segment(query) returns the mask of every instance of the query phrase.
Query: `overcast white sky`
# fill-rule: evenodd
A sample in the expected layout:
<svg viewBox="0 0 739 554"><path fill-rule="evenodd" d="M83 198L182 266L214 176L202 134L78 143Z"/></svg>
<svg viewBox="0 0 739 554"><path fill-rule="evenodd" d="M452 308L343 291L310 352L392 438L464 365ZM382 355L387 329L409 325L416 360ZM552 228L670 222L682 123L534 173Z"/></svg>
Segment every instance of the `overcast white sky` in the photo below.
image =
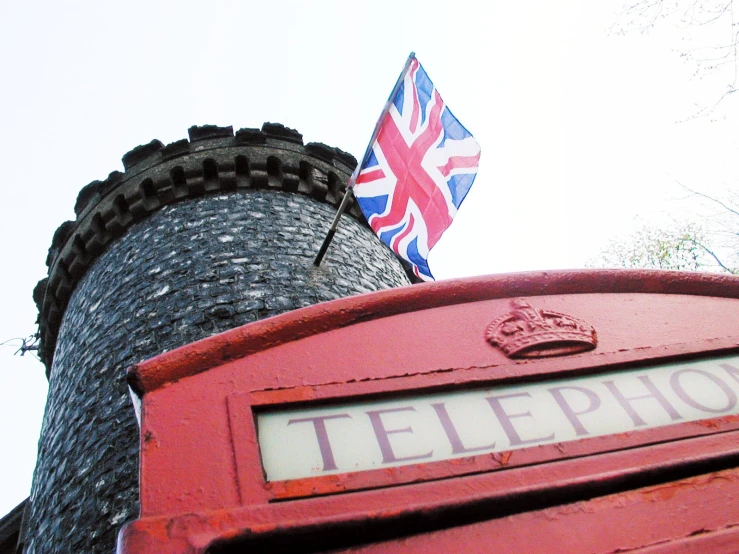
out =
<svg viewBox="0 0 739 554"><path fill-rule="evenodd" d="M681 30L667 25L647 35L608 35L622 0L534 0L529 2L376 0L366 3L343 1L131 1L6 0L0 3L0 167L4 186L0 229L4 251L1 294L0 341L34 333L36 313L30 294L36 282L47 274L44 261L55 228L73 215L75 196L84 185L122 167L119 158L129 149L157 137L165 143L185 137L189 125L208 124L259 127L265 121L277 121L303 132L306 141L321 141L361 156L388 94L410 50L415 52L451 109L482 145L482 157L477 180L453 225L431 254L430 267L438 278L524 270L582 267L610 238L631 230L635 216L659 223L690 212L675 181L716 194L735 184L737 165L736 106L727 102L709 118L685 120L725 89L726 80L691 80L692 68L679 58ZM13 357L18 342L0 348L0 516L29 494L46 391L43 366L31 356Z"/></svg>

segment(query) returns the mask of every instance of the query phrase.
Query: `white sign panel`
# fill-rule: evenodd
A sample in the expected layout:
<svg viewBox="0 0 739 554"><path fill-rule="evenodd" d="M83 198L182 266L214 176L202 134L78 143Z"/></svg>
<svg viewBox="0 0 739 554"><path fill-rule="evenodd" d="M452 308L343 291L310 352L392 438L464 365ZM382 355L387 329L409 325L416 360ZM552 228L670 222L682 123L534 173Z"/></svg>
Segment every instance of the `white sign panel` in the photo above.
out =
<svg viewBox="0 0 739 554"><path fill-rule="evenodd" d="M257 414L258 434L264 469L270 482L444 460L663 426L739 413L739 355L724 358L671 364L585 377L491 388L456 391L359 403L352 403L261 413Z"/></svg>

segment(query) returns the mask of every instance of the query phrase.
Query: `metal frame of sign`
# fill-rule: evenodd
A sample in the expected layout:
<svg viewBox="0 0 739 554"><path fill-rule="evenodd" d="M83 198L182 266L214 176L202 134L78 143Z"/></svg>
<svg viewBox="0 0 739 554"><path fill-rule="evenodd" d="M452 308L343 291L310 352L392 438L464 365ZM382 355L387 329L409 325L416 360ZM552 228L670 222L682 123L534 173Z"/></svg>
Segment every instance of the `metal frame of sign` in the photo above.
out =
<svg viewBox="0 0 739 554"><path fill-rule="evenodd" d="M394 379L391 386L375 382L330 384L312 387L310 391L311 400L306 402L306 390L302 387L288 389L235 394L228 397L228 408L239 483L242 493L256 485L270 491L271 501L294 499L445 479L461 476L519 468L557 461L578 460L576 468L586 474L590 464L594 474L602 474L601 457L591 463L587 458L622 451L629 452L619 458L628 465L638 464L649 457L646 449L674 441L674 447L655 449L683 459L686 465L697 463L704 464L715 458L718 465L728 456L732 460L727 467L739 463L739 451L734 452L739 430L739 415L721 416L610 435L589 437L573 441L533 446L514 450L473 455L468 457L330 475L270 482L266 480L260 456L255 414L265 409L287 409L343 401L360 402L373 399L460 390L458 378L453 372L437 376L435 384L429 384L428 378L419 376ZM636 362L620 362L580 368L576 362L568 371L528 372L496 378L485 375L465 376L464 389L495 386L519 381L535 373L539 379L560 378L565 374L581 376L631 369ZM684 344L661 350L661 356L646 360L642 356L638 361L640 369L677 359L686 362L686 355L700 356L695 360L724 356L739 352L737 348L719 349L713 351L695 350ZM705 441L701 444L717 444L717 451L704 451L700 457L695 455L696 443L678 442L708 435L726 435L727 440ZM505 486L505 479L496 476L491 483L497 490ZM738 337L719 341L732 347L739 342ZM549 480L545 469L540 473L542 482ZM554 472L550 481L555 486L558 473ZM650 466L643 471L652 471L658 466ZM528 370L532 366L518 366Z"/></svg>

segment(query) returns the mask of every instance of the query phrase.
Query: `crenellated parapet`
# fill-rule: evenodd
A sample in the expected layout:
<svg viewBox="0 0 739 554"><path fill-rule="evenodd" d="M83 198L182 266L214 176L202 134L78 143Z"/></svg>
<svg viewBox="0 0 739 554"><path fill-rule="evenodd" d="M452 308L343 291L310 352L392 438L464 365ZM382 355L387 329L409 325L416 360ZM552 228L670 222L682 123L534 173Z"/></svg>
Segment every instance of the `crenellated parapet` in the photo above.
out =
<svg viewBox="0 0 739 554"><path fill-rule="evenodd" d="M122 159L125 172L113 171L104 181L93 181L81 189L74 207L76 220L63 222L54 235L46 262L49 268L48 278L41 280L33 294L38 306L41 338L40 358L50 368L59 327L66 305L80 278L111 241L117 239L130 227L164 206L185 199L211 194L251 189L277 190L305 195L336 207L343 197L346 182L357 162L353 155L321 143L304 143L300 132L275 123L265 123L261 129L240 129L234 133L232 127L194 126L188 130L189 137L166 145L155 139L126 153ZM366 222L354 200L346 212L360 221Z"/></svg>

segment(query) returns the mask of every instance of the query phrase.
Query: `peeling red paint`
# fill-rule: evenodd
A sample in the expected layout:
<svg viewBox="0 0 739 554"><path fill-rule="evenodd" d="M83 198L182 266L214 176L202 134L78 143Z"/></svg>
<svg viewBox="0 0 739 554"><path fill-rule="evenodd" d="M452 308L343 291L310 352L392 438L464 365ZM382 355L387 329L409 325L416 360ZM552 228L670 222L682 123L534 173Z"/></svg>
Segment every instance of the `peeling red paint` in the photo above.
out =
<svg viewBox="0 0 739 554"><path fill-rule="evenodd" d="M507 465L513 453L512 451L506 451L504 452L500 452L492 454L493 459L498 463L503 466ZM558 445L553 445L556 447Z"/></svg>
<svg viewBox="0 0 739 554"><path fill-rule="evenodd" d="M661 501L670 499L674 497L677 492L678 485L671 484L660 487L649 489L644 491L644 496L647 500L652 501Z"/></svg>

